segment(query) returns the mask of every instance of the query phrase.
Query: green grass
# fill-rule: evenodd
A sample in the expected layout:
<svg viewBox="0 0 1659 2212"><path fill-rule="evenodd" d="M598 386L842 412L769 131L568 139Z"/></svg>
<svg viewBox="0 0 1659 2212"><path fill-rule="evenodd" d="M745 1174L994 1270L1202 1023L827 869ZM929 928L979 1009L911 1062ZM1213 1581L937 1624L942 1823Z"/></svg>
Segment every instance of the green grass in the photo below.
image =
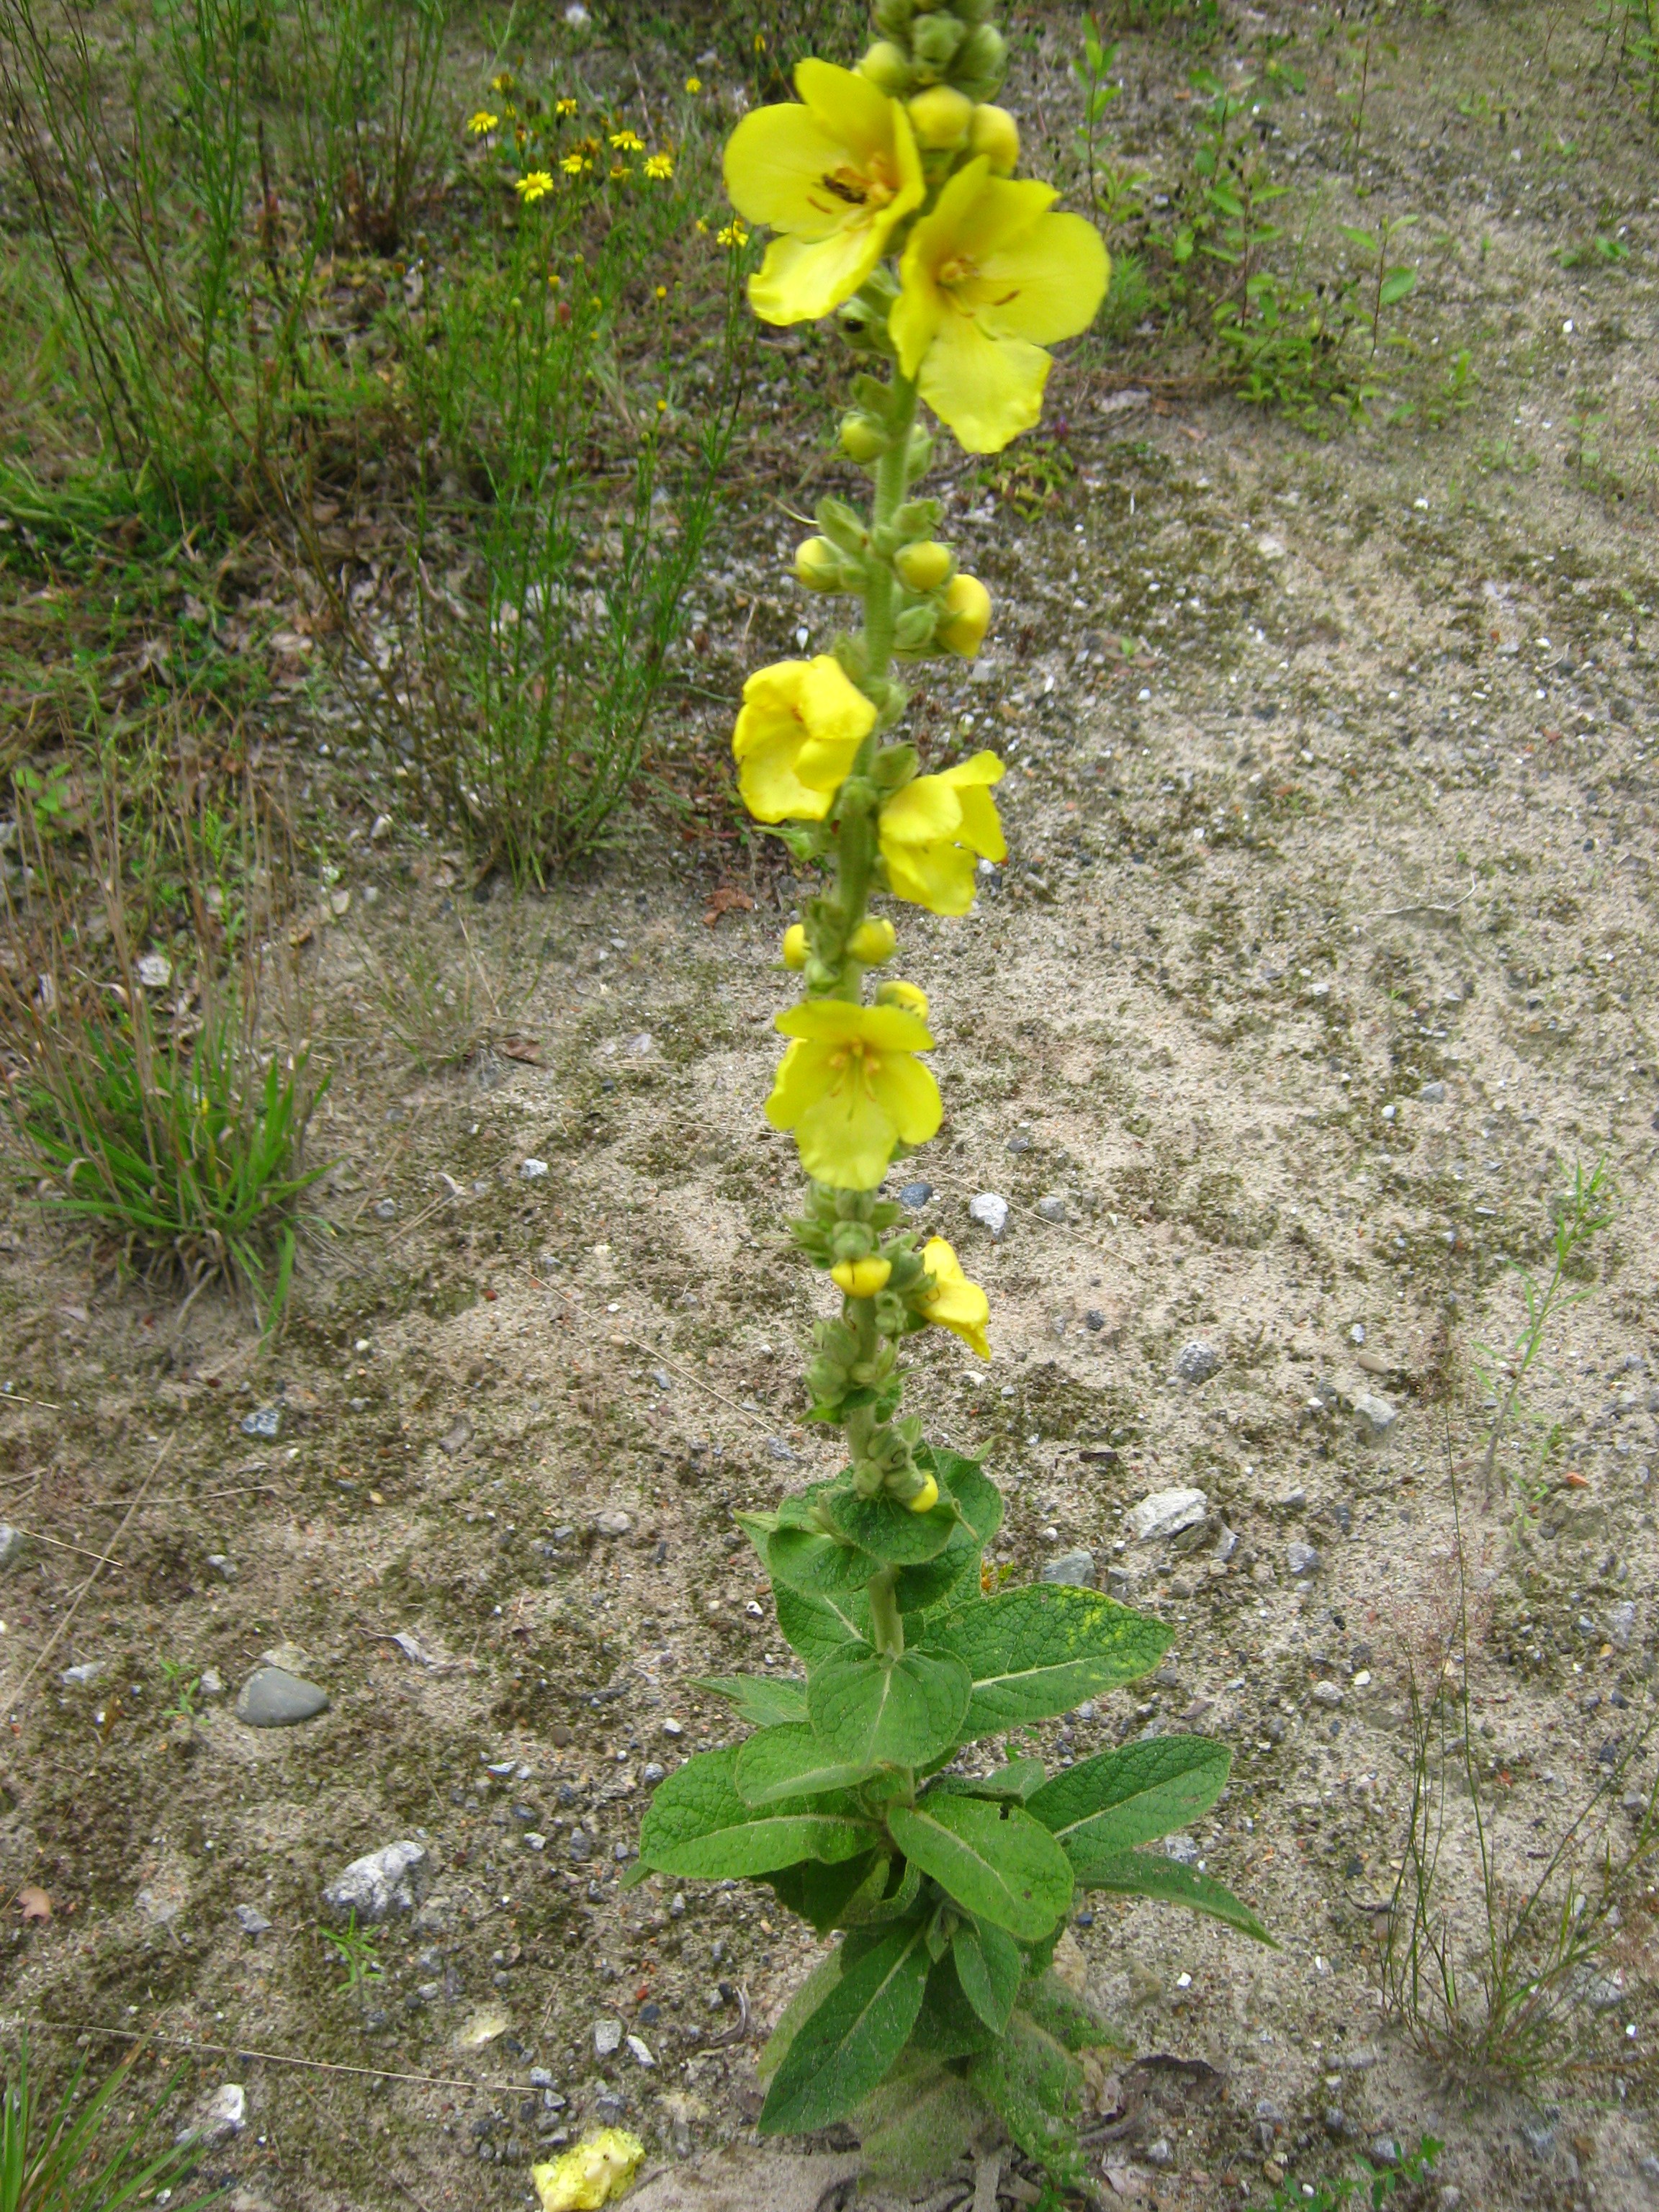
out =
<svg viewBox="0 0 1659 2212"><path fill-rule="evenodd" d="M30 2046L25 2031L0 2098L0 2212L123 2212L125 2207L154 2203L159 2191L179 2191L189 2179L196 2155L191 2145L147 2151L145 2141L169 2100L176 2075L149 2109L123 2120L117 2107L128 2094L136 2052L88 2096L82 2090L87 2061L81 2058L61 2098L54 2104L42 2098L31 2077ZM219 2188L169 2198L170 2212L197 2212L223 2195Z"/></svg>

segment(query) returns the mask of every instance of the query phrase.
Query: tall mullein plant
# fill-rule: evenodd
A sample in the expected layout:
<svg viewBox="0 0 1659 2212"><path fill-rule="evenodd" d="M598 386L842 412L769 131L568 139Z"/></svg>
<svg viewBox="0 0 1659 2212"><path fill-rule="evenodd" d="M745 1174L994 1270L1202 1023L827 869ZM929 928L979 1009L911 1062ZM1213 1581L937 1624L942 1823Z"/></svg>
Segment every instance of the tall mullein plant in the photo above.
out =
<svg viewBox="0 0 1659 2212"><path fill-rule="evenodd" d="M1050 344L1090 325L1109 275L1099 236L1044 184L1019 179L1016 121L996 105L1005 52L985 0L878 0L878 39L854 72L809 58L794 73L799 100L747 115L726 149L726 182L739 216L773 233L750 303L773 325L834 318L861 362L840 441L874 484L867 514L828 498L794 564L804 587L862 599L862 624L817 658L762 668L748 679L732 744L744 804L822 876L782 948L804 994L775 1024L787 1041L766 1112L796 1139L810 1190L795 1238L840 1293L840 1312L815 1328L811 1417L844 1433L845 1471L742 1522L772 1577L780 1624L805 1678L728 1678L714 1685L756 1729L743 1742L693 1757L657 1789L633 1877L761 1878L821 1934L845 1931L793 2001L764 2053L763 2132L803 2131L854 2119L875 2163L922 2171L996 2124L1062 2183L1077 2179L1084 2051L1118 2040L1051 1966L1079 1888L1174 1901L1267 1941L1249 1910L1199 1869L1141 1848L1203 1813L1226 1784L1230 1753L1202 1737L1151 1737L1048 1776L1021 1734L1152 1668L1170 1643L1170 1630L1089 1589L1042 1583L989 1595L981 1554L1001 1523L1001 1496L976 1462L928 1443L901 1407L902 1340L937 1325L988 1359L988 1301L942 1238L918 1249L880 1188L893 1163L936 1134L942 1114L923 992L887 973L899 936L872 898L960 915L973 903L978 861L1006 854L993 791L1004 769L990 751L933 775L897 733L908 696L896 668L933 653L973 657L989 626L990 597L934 536L941 508L915 492L934 451L923 407L970 453L995 453L1039 421ZM1002 1738L1003 1763L966 1749Z"/></svg>

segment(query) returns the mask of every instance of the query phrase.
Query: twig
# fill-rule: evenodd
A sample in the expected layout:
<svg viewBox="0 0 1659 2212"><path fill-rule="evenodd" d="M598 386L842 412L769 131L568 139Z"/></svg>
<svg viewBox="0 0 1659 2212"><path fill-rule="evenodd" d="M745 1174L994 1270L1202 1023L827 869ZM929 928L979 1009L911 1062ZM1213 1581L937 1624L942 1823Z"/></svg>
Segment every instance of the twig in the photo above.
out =
<svg viewBox="0 0 1659 2212"><path fill-rule="evenodd" d="M54 1411L63 1411L61 1405L33 1399L20 1393L8 1390L0 1390L0 1406L9 1404L25 1404Z"/></svg>
<svg viewBox="0 0 1659 2212"><path fill-rule="evenodd" d="M45 2029L65 2034L92 2034L136 2043L153 2043L188 2052L235 2057L295 2069L469 2090L528 2094L537 2086L530 2082L432 2076L424 2074L317 2060L253 2048L245 2044L223 2045L162 2034L159 2032L110 2027L99 2023L44 2021L39 2024Z"/></svg>
<svg viewBox="0 0 1659 2212"><path fill-rule="evenodd" d="M112 1565L118 1564L112 1555L97 1553L81 1547L23 1527L20 1524L13 1524L20 1535L51 1547L73 1553L79 1556L95 1560L103 1565Z"/></svg>
<svg viewBox="0 0 1659 2212"><path fill-rule="evenodd" d="M708 2051L729 2047L740 2043L747 2037L750 2023L750 2003L745 1989L739 1985L737 1992L740 2010L740 2020L734 2027L711 2039L702 2047Z"/></svg>
<svg viewBox="0 0 1659 2212"><path fill-rule="evenodd" d="M153 1507L167 1504L191 1504L224 1498L263 1494L270 1494L286 1499L289 1493L273 1485L255 1485L247 1486L202 1492L167 1494L132 1499L117 1498L95 1501L88 1510L112 1510L131 1504Z"/></svg>
<svg viewBox="0 0 1659 2212"><path fill-rule="evenodd" d="M62 1640L101 1571L102 1560L86 1578L56 1629L13 1692L0 1695L0 1712L14 1713L18 1701ZM146 1476L143 1485L111 1541L111 1553L114 1553L149 1489L151 1481L172 1450L177 1432L167 1438Z"/></svg>
<svg viewBox="0 0 1659 2212"><path fill-rule="evenodd" d="M1471 884L1462 898L1449 904L1439 904L1422 902L1380 911L1370 919L1375 920L1407 917L1420 915L1445 918L1454 918L1464 905L1474 896L1478 887L1478 878L1472 878Z"/></svg>

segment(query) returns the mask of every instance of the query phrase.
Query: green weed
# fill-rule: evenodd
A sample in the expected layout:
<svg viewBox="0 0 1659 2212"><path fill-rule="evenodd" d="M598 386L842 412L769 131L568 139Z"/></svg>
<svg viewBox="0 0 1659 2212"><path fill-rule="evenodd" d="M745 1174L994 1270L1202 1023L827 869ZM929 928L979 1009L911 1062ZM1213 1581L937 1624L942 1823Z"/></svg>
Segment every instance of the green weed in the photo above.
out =
<svg viewBox="0 0 1659 2212"><path fill-rule="evenodd" d="M358 1992L383 1979L385 1970L373 1936L366 1929L359 1929L354 1908L343 1930L320 1929L321 1939L343 1972L338 1987L344 1992Z"/></svg>
<svg viewBox="0 0 1659 2212"><path fill-rule="evenodd" d="M31 2078L30 2045L25 2030L0 2100L0 2212L118 2212L178 2190L188 2181L197 2154L189 2144L147 2153L144 2142L168 2102L179 2078L176 2075L147 2111L122 2121L114 2107L127 2094L136 2052L83 2100L84 2056L78 2062L61 2099L54 2105L41 2099ZM194 2212L222 2197L216 2186L170 2203L172 2212Z"/></svg>
<svg viewBox="0 0 1659 2212"><path fill-rule="evenodd" d="M1381 2212L1400 2186L1416 2186L1431 2176L1444 2145L1437 2139L1425 2134L1415 2147L1402 2153L1396 2166L1378 2166L1361 2154L1355 2154L1353 2171L1310 2186L1287 2181L1275 2188L1269 2212L1334 2212L1358 2204L1370 2207L1370 2212Z"/></svg>

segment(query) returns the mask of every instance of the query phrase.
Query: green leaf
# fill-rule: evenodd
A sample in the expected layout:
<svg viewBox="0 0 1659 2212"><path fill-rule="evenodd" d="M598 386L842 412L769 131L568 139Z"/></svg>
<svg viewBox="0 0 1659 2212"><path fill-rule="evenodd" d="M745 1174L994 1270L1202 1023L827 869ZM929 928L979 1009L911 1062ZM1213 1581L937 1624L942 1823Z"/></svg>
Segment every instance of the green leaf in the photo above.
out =
<svg viewBox="0 0 1659 2212"><path fill-rule="evenodd" d="M871 1825L839 1809L803 1801L774 1806L758 1814L747 1805L734 1784L735 1746L696 1756L659 1784L641 1828L640 1861L659 1870L694 1878L721 1878L762 1875L807 1858L836 1863L869 1849L876 1839Z"/></svg>
<svg viewBox="0 0 1659 2212"><path fill-rule="evenodd" d="M854 1933L845 1939L843 1972L819 2005L799 2027L773 2080L758 2121L762 2135L792 2133L825 2127L845 2117L885 2075L906 2043L921 2004L929 1966L923 1923L912 1919L877 1934Z"/></svg>
<svg viewBox="0 0 1659 2212"><path fill-rule="evenodd" d="M872 2186L900 2189L906 2197L923 2195L928 2183L968 2148L985 2128L986 2112L959 2076L935 2060L913 2057L908 2051L878 2087L862 2101L851 2118L858 2135L864 2171Z"/></svg>
<svg viewBox="0 0 1659 2212"><path fill-rule="evenodd" d="M794 1796L810 1797L851 1787L866 1778L871 1770L866 1762L844 1760L828 1749L809 1725L803 1722L763 1728L738 1748L732 1775L738 1792L749 1806L760 1807Z"/></svg>
<svg viewBox="0 0 1659 2212"><path fill-rule="evenodd" d="M1095 1850L1082 1838L1067 1846L1079 1886L1180 1905L1215 1917L1273 1948L1279 1947L1249 1908L1221 1884L1194 1869L1152 1852Z"/></svg>
<svg viewBox="0 0 1659 2212"><path fill-rule="evenodd" d="M803 1679L783 1676L735 1676L719 1678L696 1678L692 1686L727 1699L744 1719L759 1727L806 1719L806 1685Z"/></svg>
<svg viewBox="0 0 1659 2212"><path fill-rule="evenodd" d="M999 2117L1010 2136L1027 2154L1039 2160L1062 2187L1081 2181L1087 2165L1075 2137L1074 2124L1085 2076L1081 2064L1018 2008L1010 2017L1006 2035L992 2050L975 2054L968 2063L967 2081Z"/></svg>
<svg viewBox="0 0 1659 2212"><path fill-rule="evenodd" d="M838 1945L817 1965L790 2000L756 2059L756 2069L760 2081L766 2081L775 2073L805 2021L811 2017L842 1978L845 1965L845 1945Z"/></svg>
<svg viewBox="0 0 1659 2212"><path fill-rule="evenodd" d="M1416 287L1418 270L1413 266L1401 266L1388 270L1380 289L1379 302L1382 307L1391 307L1405 298Z"/></svg>
<svg viewBox="0 0 1659 2212"><path fill-rule="evenodd" d="M917 1565L932 1559L945 1548L960 1522L954 1499L944 1497L927 1513L915 1514L884 1494L868 1499L860 1497L849 1482L834 1484L818 1495L817 1503L848 1540L885 1564Z"/></svg>
<svg viewBox="0 0 1659 2212"><path fill-rule="evenodd" d="M808 1922L820 1936L836 1927L851 1925L862 1917L858 1903L866 1890L878 1898L885 1886L891 1863L890 1856L872 1850L831 1866L810 1861L775 1871L766 1878L786 1908Z"/></svg>
<svg viewBox="0 0 1659 2212"><path fill-rule="evenodd" d="M888 1811L888 1829L902 1851L969 1911L1027 1941L1044 1936L1067 1908L1074 1888L1072 1864L1048 1831L1024 1812L966 1797L932 1795L913 1810L895 1807Z"/></svg>
<svg viewBox="0 0 1659 2212"><path fill-rule="evenodd" d="M768 1544L771 1534L780 1522L777 1512L750 1510L736 1510L732 1516L749 1538L763 1565L767 1563Z"/></svg>
<svg viewBox="0 0 1659 2212"><path fill-rule="evenodd" d="M1358 227L1340 224L1337 227L1341 235L1358 250L1370 256L1376 256L1380 251L1379 240L1367 230Z"/></svg>
<svg viewBox="0 0 1659 2212"><path fill-rule="evenodd" d="M870 1635L869 1609L861 1592L851 1596L807 1595L781 1585L773 1592L781 1630L787 1642L811 1668L852 1644L862 1643Z"/></svg>
<svg viewBox="0 0 1659 2212"><path fill-rule="evenodd" d="M930 1967L921 2008L911 2033L910 2049L939 2060L963 2057L988 2046L994 2036L968 1997L960 1983L952 1953L949 1950Z"/></svg>
<svg viewBox="0 0 1659 2212"><path fill-rule="evenodd" d="M1038 2027L1073 2053L1103 2047L1127 2050L1133 2046L1083 2002L1049 1970L1025 1984L1018 1997L1021 2008Z"/></svg>
<svg viewBox="0 0 1659 2212"><path fill-rule="evenodd" d="M810 1595L839 1596L861 1591L871 1577L881 1571L882 1562L854 1545L841 1542L822 1533L787 1527L776 1530L769 1540L765 1559L774 1581Z"/></svg>
<svg viewBox="0 0 1659 2212"><path fill-rule="evenodd" d="M1093 1849L1125 1850L1187 1826L1214 1803L1229 1778L1231 1754L1227 1747L1200 1736L1176 1735L1149 1739L1088 1759L1055 1775L1026 1801L1030 1812L1069 1848L1073 1838L1085 1838Z"/></svg>
<svg viewBox="0 0 1659 2212"><path fill-rule="evenodd" d="M954 1498L981 1545L989 1542L1001 1527L1005 1505L1000 1488L983 1473L980 1462L943 1448L922 1445L915 1452L917 1464L933 1471L942 1490Z"/></svg>
<svg viewBox="0 0 1659 2212"><path fill-rule="evenodd" d="M921 1446L915 1454L917 1464L934 1474L943 1492L954 1498L963 1516L945 1549L926 1563L901 1569L896 1595L901 1613L914 1614L945 1603L972 1572L975 1574L981 1550L1000 1528L1004 1504L1000 1491L983 1474L977 1462L941 1449Z"/></svg>
<svg viewBox="0 0 1659 2212"><path fill-rule="evenodd" d="M1044 1770L1041 1760L1035 1758L1016 1758L984 1778L944 1774L933 1784L930 1794L945 1794L1028 1802L1044 1782Z"/></svg>
<svg viewBox="0 0 1659 2212"><path fill-rule="evenodd" d="M949 1603L954 1593L971 1577L970 1589L976 1594L981 1553L980 1543L969 1528L959 1522L949 1545L933 1559L919 1565L899 1568L895 1595L901 1613L913 1617Z"/></svg>
<svg viewBox="0 0 1659 2212"><path fill-rule="evenodd" d="M1005 2029L1024 1972L1024 1960L1016 1941L996 1924L961 1921L953 1933L952 1946L958 1980L967 2000L994 2033L1000 2035Z"/></svg>
<svg viewBox="0 0 1659 2212"><path fill-rule="evenodd" d="M967 1666L974 1683L963 1732L970 1737L1059 1715L1155 1667L1172 1640L1172 1630L1092 1591L1039 1583L951 1613L931 1625L924 1649L957 1656Z"/></svg>
<svg viewBox="0 0 1659 2212"><path fill-rule="evenodd" d="M838 1651L815 1668L809 1680L808 1701L811 1723L823 1744L840 1758L869 1765L884 1762L917 1767L956 1745L969 1694L968 1674L959 1661L918 1650L893 1659L860 1644Z"/></svg>

